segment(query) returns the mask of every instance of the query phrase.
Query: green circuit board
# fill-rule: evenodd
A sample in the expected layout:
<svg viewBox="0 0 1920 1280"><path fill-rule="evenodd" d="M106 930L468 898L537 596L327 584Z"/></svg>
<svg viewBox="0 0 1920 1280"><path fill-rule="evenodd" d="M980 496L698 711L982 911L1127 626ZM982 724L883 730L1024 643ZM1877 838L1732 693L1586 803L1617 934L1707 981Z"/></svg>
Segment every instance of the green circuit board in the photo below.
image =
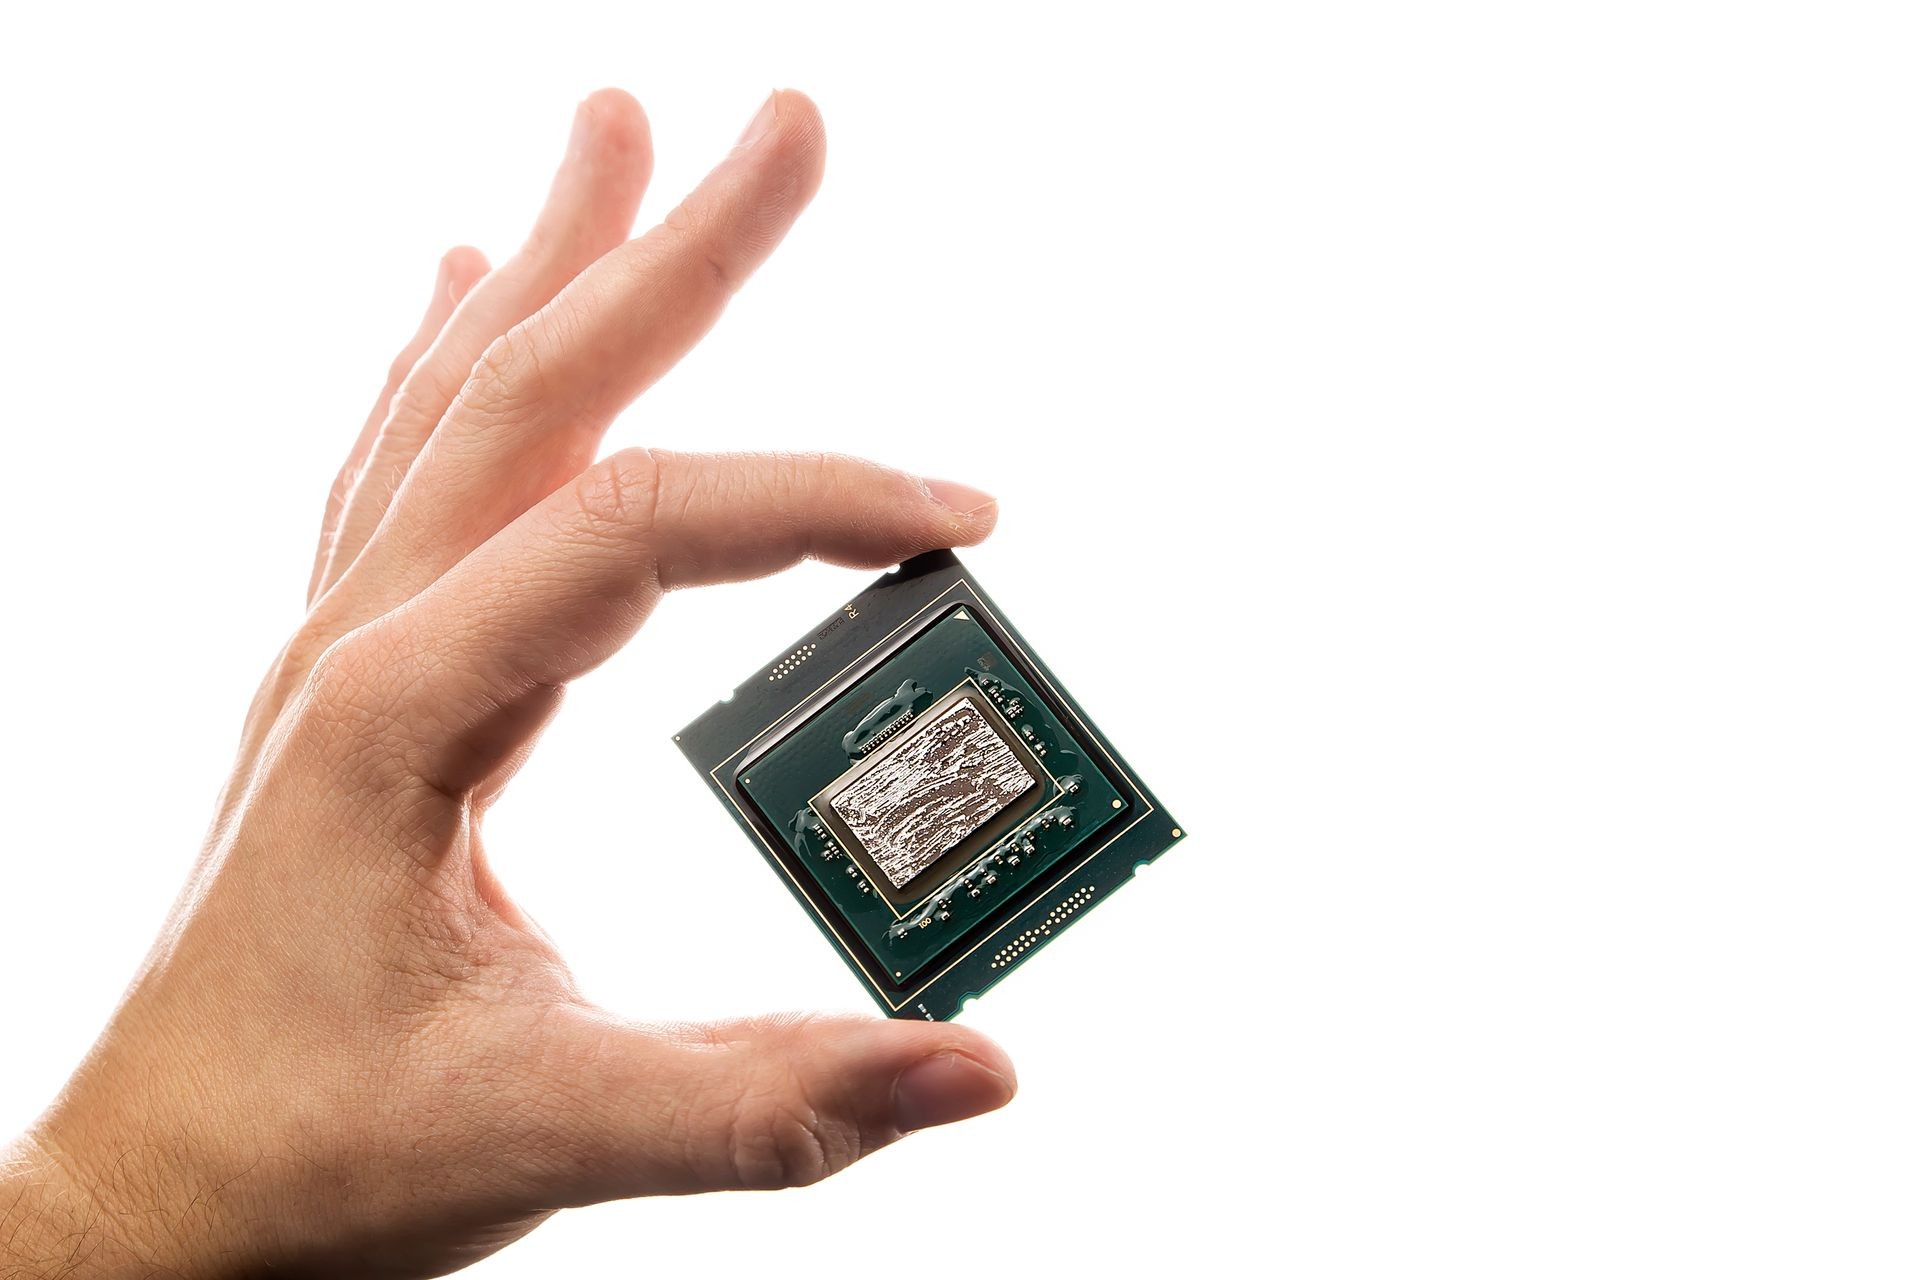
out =
<svg viewBox="0 0 1920 1280"><path fill-rule="evenodd" d="M968 935L972 929L1126 809L1126 802L1073 736L1025 686L1010 658L964 604L935 616L913 639L774 746L742 766L740 786L843 915L869 953L894 979L910 979ZM903 776L897 786L867 785L877 798L862 807L836 800L893 769ZM914 744L944 739L961 749L946 753ZM940 806L944 822L924 819L931 806ZM1000 776L1011 780L997 792L991 784Z"/></svg>
<svg viewBox="0 0 1920 1280"><path fill-rule="evenodd" d="M951 551L918 556L870 584L676 735L679 747L883 1010L897 1018L946 1019L1023 964L1185 834Z"/></svg>

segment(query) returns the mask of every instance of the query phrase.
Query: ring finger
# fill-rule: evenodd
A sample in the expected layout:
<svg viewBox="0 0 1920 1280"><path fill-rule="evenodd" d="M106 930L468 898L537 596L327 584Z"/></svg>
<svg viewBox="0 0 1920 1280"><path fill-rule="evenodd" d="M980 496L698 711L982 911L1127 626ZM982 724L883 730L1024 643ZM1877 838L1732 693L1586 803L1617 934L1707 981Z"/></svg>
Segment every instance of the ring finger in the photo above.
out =
<svg viewBox="0 0 1920 1280"><path fill-rule="evenodd" d="M487 346L547 302L581 271L628 236L652 168L652 150L646 119L638 103L622 91L607 89L589 96L578 108L569 147L528 240L514 256L475 286L397 389L355 484L346 496L314 585L315 598L322 597L340 580L379 525L410 466Z"/></svg>

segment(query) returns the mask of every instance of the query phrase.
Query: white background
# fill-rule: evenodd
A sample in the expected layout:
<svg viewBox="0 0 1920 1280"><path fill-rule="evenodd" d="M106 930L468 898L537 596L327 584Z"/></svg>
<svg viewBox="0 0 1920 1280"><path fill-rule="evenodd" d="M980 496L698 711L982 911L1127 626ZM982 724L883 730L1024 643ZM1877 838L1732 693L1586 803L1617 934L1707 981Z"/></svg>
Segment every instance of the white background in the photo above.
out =
<svg viewBox="0 0 1920 1280"><path fill-rule="evenodd" d="M633 1203L568 1214L476 1270L479 1275L1258 1274L1316 1277L1895 1276L1920 1268L1920 1118L1915 397L1920 331L1920 51L1900 5L1668 4L1264 7L956 5L265 7L201 18L169 6L11 17L0 55L0 351L4 380L0 1129L27 1124L80 1056L143 952L194 852L250 690L297 614L324 489L450 244L508 252L536 207L577 99L602 83L631 88L652 114L657 217L728 145L772 84L808 89L827 116L832 154L818 203L704 346L618 425L610 445L841 449L979 483L1003 498L1002 528L969 562L1193 836L968 1014L1020 1064L1023 1093L1007 1112L910 1141L806 1192ZM868 576L811 566L771 582L673 598L621 658L583 683L489 830L499 869L603 1004L640 1017L866 1006L861 991L669 743L671 733L851 594Z"/></svg>

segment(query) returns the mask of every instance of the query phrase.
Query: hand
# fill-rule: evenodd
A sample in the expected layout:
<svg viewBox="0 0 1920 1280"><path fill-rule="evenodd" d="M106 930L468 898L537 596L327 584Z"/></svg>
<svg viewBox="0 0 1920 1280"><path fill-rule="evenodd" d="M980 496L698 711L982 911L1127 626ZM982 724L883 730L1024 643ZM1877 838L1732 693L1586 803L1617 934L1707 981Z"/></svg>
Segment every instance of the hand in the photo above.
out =
<svg viewBox="0 0 1920 1280"><path fill-rule="evenodd" d="M668 589L766 575L809 555L867 568L986 536L996 508L978 491L836 456L677 455L637 448L592 461L609 420L694 345L804 207L820 181L825 137L811 102L790 91L769 98L732 152L658 228L626 241L651 166L648 130L637 103L609 90L585 101L547 203L523 249L495 270L470 248L446 255L421 329L401 354L329 497L304 620L266 678L245 722L241 751L196 869L112 1022L54 1106L9 1150L0 1179L0 1275L444 1274L514 1241L558 1208L625 1196L794 1185L820 1179L908 1131L1000 1107L1013 1093L1011 1065L991 1042L961 1027L868 1019L770 1018L697 1027L637 1025L585 1004L551 943L513 906L483 856L482 821L574 678L614 654Z"/></svg>

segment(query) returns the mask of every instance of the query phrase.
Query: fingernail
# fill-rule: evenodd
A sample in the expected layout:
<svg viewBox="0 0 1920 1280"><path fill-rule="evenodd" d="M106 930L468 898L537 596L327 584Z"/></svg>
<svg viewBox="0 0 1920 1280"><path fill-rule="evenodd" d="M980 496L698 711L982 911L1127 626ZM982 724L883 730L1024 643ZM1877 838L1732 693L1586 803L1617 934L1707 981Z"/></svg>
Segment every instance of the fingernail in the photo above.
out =
<svg viewBox="0 0 1920 1280"><path fill-rule="evenodd" d="M569 157L579 156L584 150L593 125L594 115L594 107L591 99L584 99L577 105L569 136L567 153Z"/></svg>
<svg viewBox="0 0 1920 1280"><path fill-rule="evenodd" d="M741 135L736 145L736 149L751 147L769 132L777 117L777 90L771 93Z"/></svg>
<svg viewBox="0 0 1920 1280"><path fill-rule="evenodd" d="M893 1106L896 1126L904 1132L956 1122L999 1108L1013 1098L1014 1086L1007 1078L961 1053L943 1053L914 1064L899 1076L894 1087Z"/></svg>
<svg viewBox="0 0 1920 1280"><path fill-rule="evenodd" d="M970 486L953 481L938 479L926 479L924 483L928 492L934 499L950 509L965 515L973 515L994 504L996 500L991 495Z"/></svg>

